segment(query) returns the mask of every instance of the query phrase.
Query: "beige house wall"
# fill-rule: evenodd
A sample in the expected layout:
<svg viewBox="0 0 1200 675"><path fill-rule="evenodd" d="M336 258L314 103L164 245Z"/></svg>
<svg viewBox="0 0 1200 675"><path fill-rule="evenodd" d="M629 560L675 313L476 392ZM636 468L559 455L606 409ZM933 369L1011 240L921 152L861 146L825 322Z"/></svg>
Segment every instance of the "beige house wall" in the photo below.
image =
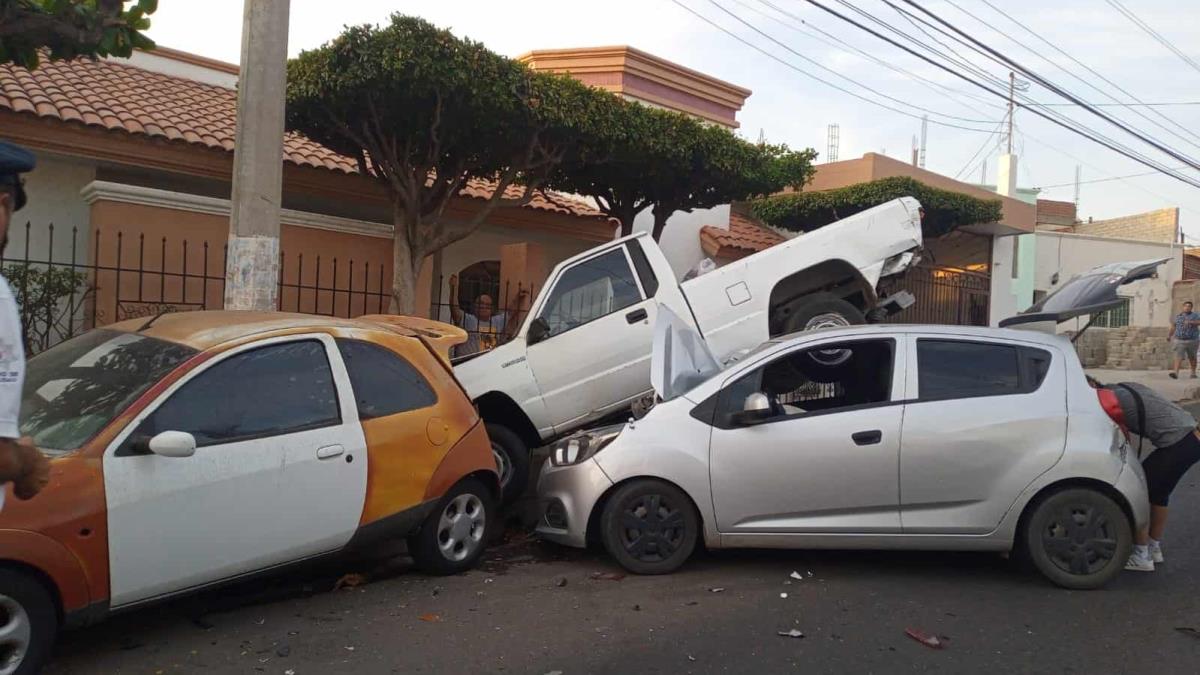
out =
<svg viewBox="0 0 1200 675"><path fill-rule="evenodd" d="M1177 206L1123 217L1079 223L1074 228L1074 233L1079 234L1156 242L1169 244L1178 241L1179 211Z"/></svg>

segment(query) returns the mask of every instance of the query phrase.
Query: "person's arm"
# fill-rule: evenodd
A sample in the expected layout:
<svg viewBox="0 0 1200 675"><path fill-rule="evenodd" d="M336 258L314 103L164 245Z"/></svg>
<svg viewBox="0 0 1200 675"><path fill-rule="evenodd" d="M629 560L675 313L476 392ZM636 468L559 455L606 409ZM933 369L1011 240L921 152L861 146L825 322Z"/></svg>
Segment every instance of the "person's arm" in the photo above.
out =
<svg viewBox="0 0 1200 675"><path fill-rule="evenodd" d="M1176 322L1172 321L1168 336L1168 341L1171 341L1174 337L1176 329Z"/></svg>
<svg viewBox="0 0 1200 675"><path fill-rule="evenodd" d="M518 327L526 309L525 305L529 294L527 289L521 288L518 293L517 298L513 306L509 308L506 312L504 335L505 340L511 339Z"/></svg>
<svg viewBox="0 0 1200 675"><path fill-rule="evenodd" d="M46 486L49 480L49 471L50 467L48 458L36 448L28 437L17 440L9 438L0 438L0 485L10 482L14 483L14 495L18 498L24 500L32 498Z"/></svg>
<svg viewBox="0 0 1200 675"><path fill-rule="evenodd" d="M456 274L452 274L449 279L450 302L449 302L452 321L456 325L461 325L464 314L459 305L458 292L458 279Z"/></svg>

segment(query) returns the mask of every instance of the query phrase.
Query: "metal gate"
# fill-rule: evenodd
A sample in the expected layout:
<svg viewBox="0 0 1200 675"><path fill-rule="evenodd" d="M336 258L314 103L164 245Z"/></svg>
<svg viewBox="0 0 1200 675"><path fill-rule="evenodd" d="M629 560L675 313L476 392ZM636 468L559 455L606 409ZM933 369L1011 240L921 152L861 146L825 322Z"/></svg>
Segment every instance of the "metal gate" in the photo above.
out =
<svg viewBox="0 0 1200 675"><path fill-rule="evenodd" d="M956 268L918 266L910 270L894 283L894 290L906 289L916 297L916 303L888 320L892 323L909 323L984 326L988 325L990 289L990 275Z"/></svg>

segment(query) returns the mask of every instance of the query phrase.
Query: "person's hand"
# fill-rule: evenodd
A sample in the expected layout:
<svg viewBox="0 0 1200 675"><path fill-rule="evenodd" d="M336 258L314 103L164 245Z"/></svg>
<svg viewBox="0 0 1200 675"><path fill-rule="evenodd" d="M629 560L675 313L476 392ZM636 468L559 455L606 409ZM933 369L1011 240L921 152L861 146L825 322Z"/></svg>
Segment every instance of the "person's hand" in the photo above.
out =
<svg viewBox="0 0 1200 675"><path fill-rule="evenodd" d="M529 295L528 289L524 288L520 288L518 292L517 300L517 304L520 305L524 303L528 299Z"/></svg>
<svg viewBox="0 0 1200 675"><path fill-rule="evenodd" d="M14 483L13 492L18 499L25 500L33 498L49 483L50 473L50 459L33 445L32 439L24 437L17 442L19 455L25 470L24 475Z"/></svg>
<svg viewBox="0 0 1200 675"><path fill-rule="evenodd" d="M458 283L458 279L456 274L452 274L449 278L449 288L453 294L457 289Z"/></svg>

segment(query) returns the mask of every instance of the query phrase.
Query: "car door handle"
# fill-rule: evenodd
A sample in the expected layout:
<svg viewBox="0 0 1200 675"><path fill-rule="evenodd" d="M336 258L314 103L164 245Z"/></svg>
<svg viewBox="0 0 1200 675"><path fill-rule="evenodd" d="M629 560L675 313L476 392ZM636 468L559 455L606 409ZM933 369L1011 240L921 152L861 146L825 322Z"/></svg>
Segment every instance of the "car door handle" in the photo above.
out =
<svg viewBox="0 0 1200 675"><path fill-rule="evenodd" d="M626 317L628 323L633 324L648 319L648 312L644 309L639 309L627 314Z"/></svg>
<svg viewBox="0 0 1200 675"><path fill-rule="evenodd" d="M317 449L317 457L322 460L334 458L340 456L344 453L344 447L341 445L331 445Z"/></svg>
<svg viewBox="0 0 1200 675"><path fill-rule="evenodd" d="M851 437L855 444L861 446L877 444L881 442L883 433L879 430L871 430L854 433Z"/></svg>

